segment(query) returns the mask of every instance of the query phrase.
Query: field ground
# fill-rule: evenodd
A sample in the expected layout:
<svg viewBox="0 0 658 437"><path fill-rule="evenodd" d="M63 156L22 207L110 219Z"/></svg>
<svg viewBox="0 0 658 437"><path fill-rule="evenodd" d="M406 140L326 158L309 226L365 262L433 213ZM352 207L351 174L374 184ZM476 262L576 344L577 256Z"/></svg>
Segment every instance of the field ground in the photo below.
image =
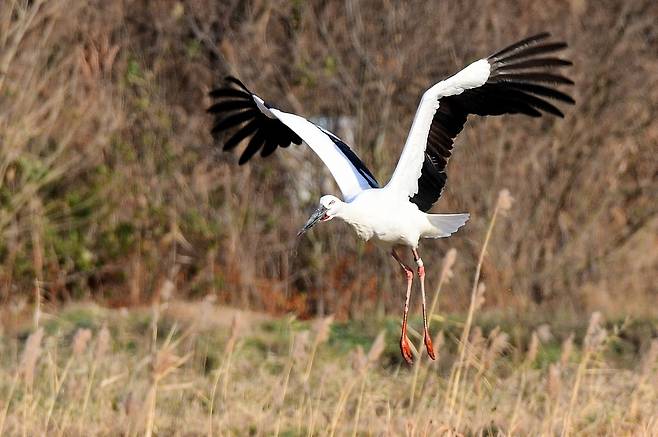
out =
<svg viewBox="0 0 658 437"><path fill-rule="evenodd" d="M0 436L189 435L427 435L658 436L658 202L658 111L658 0L553 1L548 8L533 0L403 1L288 1L254 0L158 1L0 0ZM337 193L332 176L308 148L294 146L246 166L236 165L250 142L222 151L233 132L212 132L209 91L233 74L277 107L322 122L353 147L381 183L386 182L406 140L420 97L427 88L475 60L524 37L546 30L570 46L562 55L575 65L559 70L575 84L560 91L573 96L575 105L557 103L565 118L493 117L469 121L456 141L446 189L435 212L470 212L471 220L455 236L422 249L432 293L432 329L440 358L434 363L422 355L414 368L402 363L398 349L400 297L403 284L390 254L357 241L348 226L332 221L299 239L295 236L322 194ZM286 312L302 318L334 313L335 319L297 320ZM448 297L439 299L439 291L450 279ZM411 327L422 326L415 307Z"/></svg>
<svg viewBox="0 0 658 437"><path fill-rule="evenodd" d="M278 318L220 307L209 301L194 303L171 302L150 308L111 310L84 303L40 314L36 331L28 309L4 312L0 362L0 434L5 435L206 435L445 435L658 435L657 321L653 320L605 320L596 313L591 320L545 323L537 317L479 313L470 332L469 348L458 349L463 316L435 317L432 326L439 352L438 362L429 362L424 355L413 368L402 363L397 346L399 323L395 318L342 323L330 318L303 322L291 317ZM414 318L411 325L420 327L420 320Z"/></svg>

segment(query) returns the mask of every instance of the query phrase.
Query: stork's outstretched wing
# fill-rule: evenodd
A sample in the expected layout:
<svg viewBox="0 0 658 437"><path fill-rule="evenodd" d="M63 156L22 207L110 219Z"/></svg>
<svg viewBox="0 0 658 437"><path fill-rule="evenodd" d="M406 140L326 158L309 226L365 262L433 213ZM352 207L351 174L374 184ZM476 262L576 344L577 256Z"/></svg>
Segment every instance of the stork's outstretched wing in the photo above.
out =
<svg viewBox="0 0 658 437"><path fill-rule="evenodd" d="M455 75L433 86L425 92L418 108L407 140L398 164L387 186L406 195L423 211L428 211L441 195L446 182L446 166L452 152L454 139L461 131L469 114L481 115L523 114L538 118L544 112L563 117L563 113L546 98L570 104L575 102L570 96L554 88L555 85L573 85L572 81L563 76L550 72L550 69L572 65L570 61L549 55L568 46L562 42L547 42L548 33L542 33L518 42L484 59L476 61Z"/></svg>
<svg viewBox="0 0 658 437"><path fill-rule="evenodd" d="M216 115L212 131L213 135L228 129L236 130L223 145L223 150L231 150L246 139L250 139L239 160L240 166L250 160L259 150L262 157L270 156L278 147L288 147L291 143L300 144L304 141L320 158L328 168L336 181L346 201L350 200L364 189L379 187L376 179L355 153L339 138L330 132L299 116L281 111L264 102L261 98L250 92L242 82L233 77L226 77L226 87L213 90L209 95L216 101L207 111Z"/></svg>

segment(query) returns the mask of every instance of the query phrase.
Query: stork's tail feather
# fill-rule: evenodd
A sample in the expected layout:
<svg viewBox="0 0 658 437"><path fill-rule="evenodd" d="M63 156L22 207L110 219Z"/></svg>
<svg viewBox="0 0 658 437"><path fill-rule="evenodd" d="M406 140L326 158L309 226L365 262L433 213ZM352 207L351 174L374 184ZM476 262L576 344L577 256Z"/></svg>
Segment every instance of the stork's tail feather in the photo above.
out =
<svg viewBox="0 0 658 437"><path fill-rule="evenodd" d="M467 222L470 216L468 213L462 213L460 214L428 214L426 215L431 225L431 230L422 235L425 238L438 238L447 237L455 232Z"/></svg>

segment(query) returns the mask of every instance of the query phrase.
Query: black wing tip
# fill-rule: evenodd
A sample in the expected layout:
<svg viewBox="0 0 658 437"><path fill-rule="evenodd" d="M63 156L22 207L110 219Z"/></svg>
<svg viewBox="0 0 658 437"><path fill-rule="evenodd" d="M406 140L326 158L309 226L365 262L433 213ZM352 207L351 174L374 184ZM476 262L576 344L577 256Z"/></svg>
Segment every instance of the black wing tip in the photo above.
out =
<svg viewBox="0 0 658 437"><path fill-rule="evenodd" d="M224 85L213 89L208 92L208 96L213 98L222 97L224 94L229 93L232 95L240 93L244 94L246 96L254 95L244 84L241 80L232 75L228 75L223 78ZM237 85L240 89L235 88L233 85Z"/></svg>
<svg viewBox="0 0 658 437"><path fill-rule="evenodd" d="M501 56L507 53L512 52L524 46L538 42L550 37L552 35L548 32L542 32L537 34L524 38L513 43L499 50L488 57L488 59L493 59Z"/></svg>
<svg viewBox="0 0 658 437"><path fill-rule="evenodd" d="M532 40L539 39L545 39L551 37L551 33L548 31L543 31L536 34L526 38L529 39L534 39Z"/></svg>
<svg viewBox="0 0 658 437"><path fill-rule="evenodd" d="M486 58L492 63L500 61L510 57L515 58L522 56L525 56L525 52L529 51L528 56L544 52L549 52L562 50L568 47L568 45L565 41L549 42L544 41L552 36L550 32L542 32L537 34L520 40L498 51Z"/></svg>
<svg viewBox="0 0 658 437"><path fill-rule="evenodd" d="M564 76L560 75L543 72L532 73L518 72L514 72L506 73L496 72L496 74L492 75L490 83L508 82L545 83L559 85L564 85L571 86L575 84L574 81Z"/></svg>
<svg viewBox="0 0 658 437"><path fill-rule="evenodd" d="M250 94L252 94L251 92L241 80L236 77L231 75L228 75L224 77L224 81L230 83L236 84L237 85L245 91Z"/></svg>
<svg viewBox="0 0 658 437"><path fill-rule="evenodd" d="M551 33L547 31L543 31L534 35L529 36L520 41L514 44L518 44L520 42L524 41L527 43L536 43L540 41L543 41L550 38L552 35Z"/></svg>
<svg viewBox="0 0 658 437"><path fill-rule="evenodd" d="M516 70L525 70L548 69L565 68L573 66L573 63L569 60L556 57L540 57L534 58L533 57L526 59L521 59L511 62L498 61L491 63L491 68L493 72L498 72Z"/></svg>
<svg viewBox="0 0 658 437"><path fill-rule="evenodd" d="M543 116L545 114L559 118L563 119L565 118L565 114L559 109L556 108L555 110L548 110L542 109L541 115L539 116Z"/></svg>
<svg viewBox="0 0 658 437"><path fill-rule="evenodd" d="M528 37L501 50L487 59L492 67L490 79L492 83L499 83L504 86L527 88L522 91L540 100L541 108L533 108L540 110L540 114L545 113L564 119L564 113L544 99L546 97L558 100L563 103L572 105L576 103L572 97L553 88L560 86L573 86L576 82L563 75L554 73L550 70L573 66L573 61L549 54L568 48L568 44L564 41L551 41L547 39L551 37L551 32L542 32L532 36ZM536 118L538 114L526 114Z"/></svg>
<svg viewBox="0 0 658 437"><path fill-rule="evenodd" d="M576 104L576 100L572 97L570 95L566 95L571 99L567 101L563 101L563 103L570 105L574 105ZM561 113L561 118L564 118L564 114Z"/></svg>

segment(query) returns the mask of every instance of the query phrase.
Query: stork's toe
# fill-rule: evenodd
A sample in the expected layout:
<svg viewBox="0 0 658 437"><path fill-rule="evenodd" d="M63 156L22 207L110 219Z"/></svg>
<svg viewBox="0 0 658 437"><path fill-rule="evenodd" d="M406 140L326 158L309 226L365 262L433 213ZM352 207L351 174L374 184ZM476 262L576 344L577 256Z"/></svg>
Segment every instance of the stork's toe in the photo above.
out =
<svg viewBox="0 0 658 437"><path fill-rule="evenodd" d="M413 354L407 336L403 334L400 341L400 346L401 352L403 357L407 363L407 364L412 365L413 363Z"/></svg>
<svg viewBox="0 0 658 437"><path fill-rule="evenodd" d="M433 346L431 338L427 333L424 337L424 342L428 355L432 360L436 360L436 355Z"/></svg>

